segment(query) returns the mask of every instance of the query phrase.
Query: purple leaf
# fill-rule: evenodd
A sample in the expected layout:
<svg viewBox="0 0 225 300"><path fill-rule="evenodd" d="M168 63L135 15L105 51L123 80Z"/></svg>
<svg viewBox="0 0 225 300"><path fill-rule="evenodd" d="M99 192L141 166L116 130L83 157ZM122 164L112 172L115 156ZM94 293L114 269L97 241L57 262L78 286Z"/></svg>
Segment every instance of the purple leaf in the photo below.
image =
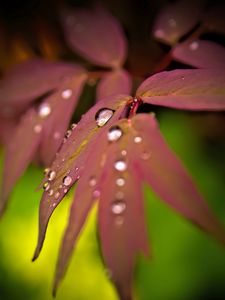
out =
<svg viewBox="0 0 225 300"><path fill-rule="evenodd" d="M174 3L169 4L163 8L156 19L155 24L153 29L153 33L156 38L167 44L172 45L176 43L181 37L187 33L196 25L199 20L200 15L202 10L204 1L186 0L181 0Z"/></svg>
<svg viewBox="0 0 225 300"><path fill-rule="evenodd" d="M51 171L47 175L45 180L47 185L47 189L42 198L40 206L39 225L39 233L38 244L33 259L37 258L41 250L43 243L49 219L55 208L61 201L65 195L63 185L63 178L69 175L72 179L67 189L69 190L72 184L81 177L86 165L87 156L93 151L93 143L98 132L104 126L110 126L111 123L119 118L124 110L124 106L131 97L124 95L118 95L100 101L94 106L83 116L75 129L71 133L66 143L65 142L53 163L50 169ZM101 111L108 111L108 115L106 114L103 116L101 126L98 126L96 120L96 113L98 116ZM49 174L54 174L53 179L49 180Z"/></svg>
<svg viewBox="0 0 225 300"><path fill-rule="evenodd" d="M187 41L177 45L172 51L172 55L174 59L180 62L199 68L218 68L225 69L225 47L209 41L199 40L193 41Z"/></svg>
<svg viewBox="0 0 225 300"><path fill-rule="evenodd" d="M1 111L3 116L10 116L17 115L27 107L31 102L35 100L39 97L57 88L64 78L69 75L76 74L76 72L80 70L79 66L70 64L62 63L54 63L50 62L40 59L31 60L17 66L8 73L0 82L0 99L2 107L3 107Z"/></svg>
<svg viewBox="0 0 225 300"><path fill-rule="evenodd" d="M161 135L156 120L153 115L143 114L139 114L132 119L132 124L134 128L141 137L141 142L137 143L139 153L139 157L143 158L138 160L139 171L152 188L160 197L165 202L180 214L197 225L224 245L225 245L225 231L213 214L195 186L190 177L182 165L180 161L170 149ZM137 153L137 149L133 151ZM138 158L137 154L135 157Z"/></svg>
<svg viewBox="0 0 225 300"><path fill-rule="evenodd" d="M41 132L42 128L41 124L36 124L36 112L34 109L30 109L23 117L19 125L11 136L10 141L6 144L5 155L2 184L0 202L0 215L4 212L10 192L18 179L23 173L28 166L33 157L36 150L41 139ZM23 135L26 131L26 136Z"/></svg>
<svg viewBox="0 0 225 300"><path fill-rule="evenodd" d="M111 67L116 68L122 66L126 58L127 52L127 46L125 36L119 23L110 13L99 7L92 11L84 9L76 10L70 10L64 13L62 17L62 22L65 33L65 37L71 48L95 64L106 67Z"/></svg>
<svg viewBox="0 0 225 300"><path fill-rule="evenodd" d="M207 27L207 29L211 31L216 32L223 34L225 34L225 16L224 11L225 13L225 7L224 3L222 4L218 4L213 7L210 7L203 17L203 22L205 27Z"/></svg>
<svg viewBox="0 0 225 300"><path fill-rule="evenodd" d="M8 143L7 141L4 167L2 189L0 201L0 212L2 213L12 188L18 179L23 173L36 154L39 146L41 145L42 162L49 163L52 161L57 151L62 140L62 137L53 143L48 140L50 136L54 138L55 130L61 133L67 127L78 97L86 77L86 76L83 70L81 73L67 81L65 86L57 92L51 96L45 101L40 104L38 109L29 109L12 135ZM67 91L70 86L71 92L75 94L69 99L65 99L64 95L64 91ZM60 124L59 115L59 111L65 115L65 119L62 121L62 125ZM57 128L52 127L56 122L59 122L56 127ZM45 145L49 143L48 147Z"/></svg>
<svg viewBox="0 0 225 300"><path fill-rule="evenodd" d="M98 100L110 96L123 93L126 94L130 94L132 89L132 79L130 75L127 71L122 69L119 69L108 73L102 78L98 84L97 89L97 98Z"/></svg>
<svg viewBox="0 0 225 300"><path fill-rule="evenodd" d="M147 103L180 109L193 110L214 110L216 111L225 110L225 70L212 69L210 70L185 70L165 71L152 76L145 80L137 90L137 96Z"/></svg>

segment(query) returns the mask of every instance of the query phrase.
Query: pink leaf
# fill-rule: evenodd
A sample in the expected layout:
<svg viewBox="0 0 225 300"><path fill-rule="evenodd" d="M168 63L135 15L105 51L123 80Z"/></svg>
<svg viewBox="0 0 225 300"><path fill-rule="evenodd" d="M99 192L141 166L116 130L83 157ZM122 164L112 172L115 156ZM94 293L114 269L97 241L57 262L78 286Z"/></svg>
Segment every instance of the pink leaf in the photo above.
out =
<svg viewBox="0 0 225 300"><path fill-rule="evenodd" d="M119 69L114 71L110 72L103 77L98 84L97 89L97 99L99 100L104 98L110 96L123 93L126 94L130 94L132 89L132 80L130 75L127 71L122 69Z"/></svg>
<svg viewBox="0 0 225 300"><path fill-rule="evenodd" d="M147 103L180 109L193 110L214 110L216 111L225 110L225 70L212 69L210 70L178 70L159 73L145 80L137 90L137 94L143 101Z"/></svg>
<svg viewBox="0 0 225 300"><path fill-rule="evenodd" d="M171 45L175 44L181 37L187 33L196 25L199 20L200 15L202 10L204 1L186 0L181 0L174 3L169 4L163 8L156 19L153 31L154 36L165 43Z"/></svg>
<svg viewBox="0 0 225 300"><path fill-rule="evenodd" d="M152 188L161 198L163 200L180 214L197 225L211 235L225 246L225 231L215 217L195 186L190 177L182 165L180 161L170 149L161 135L156 120L153 115L141 114L136 116L131 120L134 128L143 140L135 145L139 147L140 156L144 159L139 160L139 168L142 175ZM137 153L137 149L133 151ZM138 159L138 155L134 156Z"/></svg>
<svg viewBox="0 0 225 300"><path fill-rule="evenodd" d="M68 174L72 179L67 189L69 190L72 184L79 179L85 169L87 156L93 151L93 143L97 134L101 127L97 126L95 118L99 111L105 109L112 113L109 117L108 122L106 122L104 126L110 126L111 123L119 118L124 110L124 106L131 96L121 95L107 98L99 102L88 111L82 118L75 129L73 130L66 143L65 142L53 163L50 169L55 175L53 179L49 181L49 172L45 179L48 184L47 190L43 195L40 206L39 227L39 233L38 244L33 259L37 258L41 250L43 243L49 219L57 205L61 202L65 195L63 184L63 180Z"/></svg>
<svg viewBox="0 0 225 300"><path fill-rule="evenodd" d="M11 136L10 140L6 145L4 166L2 184L1 194L0 199L0 215L4 212L10 192L14 185L18 179L23 173L29 164L32 159L34 155L38 145L41 139L41 135L42 125L36 123L36 112L34 109L30 109L23 117L19 125ZM23 135L26 131L26 136Z"/></svg>
<svg viewBox="0 0 225 300"><path fill-rule="evenodd" d="M65 33L65 37L72 49L80 54L95 64L106 67L117 67L122 66L126 58L127 52L127 46L124 34L118 21L109 13L105 10L99 7L92 11L84 9L76 10L70 10L62 15L62 22Z"/></svg>
<svg viewBox="0 0 225 300"><path fill-rule="evenodd" d="M71 75L81 70L79 66L70 64L62 63L54 63L50 62L40 59L31 60L17 66L8 73L0 82L0 98L1 104L3 108L1 111L3 116L10 116L17 115L22 111L33 101L58 87L58 86L67 75Z"/></svg>
<svg viewBox="0 0 225 300"><path fill-rule="evenodd" d="M180 62L199 68L225 68L225 48L215 43L209 41L199 40L193 41L187 41L183 43L177 45L172 51L172 55L174 59Z"/></svg>
<svg viewBox="0 0 225 300"><path fill-rule="evenodd" d="M65 87L64 87L41 104L37 110L30 108L22 119L6 146L6 154L4 166L3 181L2 185L3 185L0 202L1 206L0 212L2 213L11 190L18 179L23 173L34 157L40 145L42 146L41 153L43 162L50 163L54 157L62 141L62 137L53 143L49 140L50 136L54 138L54 132L58 129L61 134L70 121L74 106L76 104L78 97L86 76L82 71L80 74L72 78L66 82L66 87L71 87L71 92L75 95L69 99L65 99L63 98ZM59 111L65 115L65 119L62 121L62 125L60 124L59 115ZM53 122L59 122L55 128L51 126L55 123Z"/></svg>

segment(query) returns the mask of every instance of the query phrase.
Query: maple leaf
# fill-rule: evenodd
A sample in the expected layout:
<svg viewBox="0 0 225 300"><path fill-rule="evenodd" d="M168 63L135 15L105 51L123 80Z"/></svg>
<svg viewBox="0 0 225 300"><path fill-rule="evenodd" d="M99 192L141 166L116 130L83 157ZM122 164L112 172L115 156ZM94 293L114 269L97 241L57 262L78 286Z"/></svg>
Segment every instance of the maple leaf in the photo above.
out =
<svg viewBox="0 0 225 300"><path fill-rule="evenodd" d="M18 179L23 173L34 158L43 165L49 165L52 161L61 144L65 132L78 101L84 83L87 77L83 68L79 66L73 65L50 64L43 62L39 65L36 61L25 64L25 70L27 66L31 69L34 65L36 71L30 79L30 86L25 81L25 76L21 76L18 80L24 86L19 86L14 77L19 74L17 69L16 74L12 73L11 77L21 91L20 95L23 103L34 101L35 97L39 96L48 91L54 90L51 94L43 98L42 102L35 107L30 107L21 118L19 123L12 131L11 137L7 142L5 148L5 155L1 193L0 210L1 215L4 210L12 188ZM10 93L11 99L8 101L14 110L16 105L14 100L17 96ZM42 65L50 66L50 70L53 75L52 79L47 69L47 73L44 75L45 70ZM4 86L3 93L7 90L11 84L10 79ZM34 94L33 87L34 83L39 87ZM24 66L18 70L24 72ZM49 76L48 81L46 81L46 75ZM60 117L63 113L63 119ZM36 81L39 79L38 84Z"/></svg>
<svg viewBox="0 0 225 300"><path fill-rule="evenodd" d="M63 145L45 178L43 185L45 190L40 204L39 231L38 243L33 259L37 258L42 248L49 220L54 210L75 182L77 182L77 187L71 209L68 226L65 232L59 255L54 286L54 294L60 281L64 275L78 237L93 203L98 201L98 226L103 256L106 265L109 269L121 299L131 299L131 289L132 279L136 258L139 252L148 253L148 245L145 226L143 205L142 184L146 181L160 198L164 201L173 209L218 240L221 244L225 245L225 230L211 211L178 158L169 148L161 135L157 122L153 114L137 114L137 109L144 103L156 104L180 109L197 110L225 110L225 71L211 70L184 70L164 72L155 75L145 80L138 89L135 97L124 95L119 95L106 98L100 101L86 113Z"/></svg>

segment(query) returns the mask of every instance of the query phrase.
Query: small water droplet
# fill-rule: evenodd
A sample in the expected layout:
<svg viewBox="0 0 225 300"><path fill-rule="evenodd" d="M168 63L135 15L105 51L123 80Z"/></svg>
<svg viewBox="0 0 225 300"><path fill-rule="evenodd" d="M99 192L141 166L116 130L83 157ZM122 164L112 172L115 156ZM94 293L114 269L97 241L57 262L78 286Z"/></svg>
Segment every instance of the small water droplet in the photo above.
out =
<svg viewBox="0 0 225 300"><path fill-rule="evenodd" d="M66 134L65 135L66 138L69 138L70 134L71 136L72 131L71 130L67 130Z"/></svg>
<svg viewBox="0 0 225 300"><path fill-rule="evenodd" d="M89 181L89 185L92 187L96 185L97 181L96 181L95 177L91 177Z"/></svg>
<svg viewBox="0 0 225 300"><path fill-rule="evenodd" d="M151 156L151 152L148 152L144 151L141 156L142 159L144 160L148 160Z"/></svg>
<svg viewBox="0 0 225 300"><path fill-rule="evenodd" d="M103 108L99 110L96 114L95 118L96 122L99 127L103 127L110 119L113 115L114 111L110 109L106 108Z"/></svg>
<svg viewBox="0 0 225 300"><path fill-rule="evenodd" d="M79 169L77 166L75 169L76 173Z"/></svg>
<svg viewBox="0 0 225 300"><path fill-rule="evenodd" d="M45 191L48 191L50 187L50 183L48 181L44 183L43 188Z"/></svg>
<svg viewBox="0 0 225 300"><path fill-rule="evenodd" d="M78 125L74 123L72 124L71 125L71 129L74 130L77 126Z"/></svg>
<svg viewBox="0 0 225 300"><path fill-rule="evenodd" d="M64 189L64 193L67 193L68 191L68 189Z"/></svg>
<svg viewBox="0 0 225 300"><path fill-rule="evenodd" d="M47 176L50 181L52 181L56 176L56 172L51 170L50 170Z"/></svg>
<svg viewBox="0 0 225 300"><path fill-rule="evenodd" d="M58 199L60 195L61 194L57 191L54 196L55 199Z"/></svg>
<svg viewBox="0 0 225 300"><path fill-rule="evenodd" d="M175 19L171 18L168 20L168 22L170 27L174 27L173 28L177 26L177 23Z"/></svg>
<svg viewBox="0 0 225 300"><path fill-rule="evenodd" d="M72 182L72 177L68 176L65 176L63 179L63 183L65 186L69 186Z"/></svg>
<svg viewBox="0 0 225 300"><path fill-rule="evenodd" d="M51 108L49 104L48 103L44 103L40 105L39 108L39 116L42 118L44 118L48 116L51 112Z"/></svg>
<svg viewBox="0 0 225 300"><path fill-rule="evenodd" d="M127 151L126 150L122 150L121 153L122 156L126 156L127 155Z"/></svg>
<svg viewBox="0 0 225 300"><path fill-rule="evenodd" d="M113 214L117 215L121 214L125 211L126 207L126 206L125 202L120 200L117 200L113 202L111 206L111 210Z"/></svg>
<svg viewBox="0 0 225 300"><path fill-rule="evenodd" d="M116 216L115 221L114 219L115 225L119 227L123 225L124 221L124 217L122 216Z"/></svg>
<svg viewBox="0 0 225 300"><path fill-rule="evenodd" d="M55 131L53 135L54 139L56 139L56 140L60 138L60 132L56 131L56 133Z"/></svg>
<svg viewBox="0 0 225 300"><path fill-rule="evenodd" d="M49 189L48 195L51 196L52 196L54 192L52 188L50 191Z"/></svg>
<svg viewBox="0 0 225 300"><path fill-rule="evenodd" d="M142 142L142 138L139 136L137 136L134 138L134 142L137 143L138 143Z"/></svg>
<svg viewBox="0 0 225 300"><path fill-rule="evenodd" d="M38 124L34 126L34 132L36 133L40 133L42 130L42 126L39 124Z"/></svg>
<svg viewBox="0 0 225 300"><path fill-rule="evenodd" d="M95 198L99 198L100 196L100 191L99 190L95 190L94 192L93 190L93 197Z"/></svg>
<svg viewBox="0 0 225 300"><path fill-rule="evenodd" d="M194 51L198 49L199 45L200 44L196 41L192 42L189 46L190 50Z"/></svg>
<svg viewBox="0 0 225 300"><path fill-rule="evenodd" d="M56 205L55 201L52 205L54 208Z"/></svg>
<svg viewBox="0 0 225 300"><path fill-rule="evenodd" d="M126 170L127 169L127 165L125 161L121 160L119 160L115 162L114 165L114 166L117 171L121 171L121 172Z"/></svg>
<svg viewBox="0 0 225 300"><path fill-rule="evenodd" d="M111 127L107 134L108 140L109 141L111 142L116 141L120 139L123 133L120 127L118 126L114 126L112 127Z"/></svg>
<svg viewBox="0 0 225 300"><path fill-rule="evenodd" d="M122 186L126 185L125 184L125 180L122 178L117 178L116 181L116 185L121 187Z"/></svg>
<svg viewBox="0 0 225 300"><path fill-rule="evenodd" d="M43 173L45 174L43 175L47 175L49 173L50 169L49 168L45 168Z"/></svg>
<svg viewBox="0 0 225 300"><path fill-rule="evenodd" d="M62 93L61 95L63 99L69 99L72 95L72 90L70 89L65 89Z"/></svg>

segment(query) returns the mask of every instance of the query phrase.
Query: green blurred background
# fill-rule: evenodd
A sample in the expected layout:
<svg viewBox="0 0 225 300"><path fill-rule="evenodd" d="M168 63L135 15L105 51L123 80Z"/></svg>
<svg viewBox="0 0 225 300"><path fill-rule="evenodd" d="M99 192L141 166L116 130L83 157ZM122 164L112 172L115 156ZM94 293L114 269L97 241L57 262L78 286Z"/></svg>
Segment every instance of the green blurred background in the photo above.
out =
<svg viewBox="0 0 225 300"><path fill-rule="evenodd" d="M176 214L155 196L149 187L145 187L146 213L150 243L153 253L151 260L140 257L137 266L135 278L135 291L137 300L220 300L225 299L225 250L212 239ZM38 206L41 193L34 191L42 177L42 170L32 165L20 180L14 190L7 212L0 223L0 300L46 300L51 299L51 289L58 248L67 220L72 193L63 201L54 214L49 226L43 250L39 259L32 264L31 260L37 237ZM220 137L221 127L217 126L222 115L210 114L191 114L163 109L158 114L161 128L169 144L183 160L210 205L225 226L225 167L224 137ZM101 299L114 300L118 299L115 291L107 277L107 273L100 258L96 235L96 207L92 213L83 232L76 248L67 274L58 291L56 300L97 300Z"/></svg>

